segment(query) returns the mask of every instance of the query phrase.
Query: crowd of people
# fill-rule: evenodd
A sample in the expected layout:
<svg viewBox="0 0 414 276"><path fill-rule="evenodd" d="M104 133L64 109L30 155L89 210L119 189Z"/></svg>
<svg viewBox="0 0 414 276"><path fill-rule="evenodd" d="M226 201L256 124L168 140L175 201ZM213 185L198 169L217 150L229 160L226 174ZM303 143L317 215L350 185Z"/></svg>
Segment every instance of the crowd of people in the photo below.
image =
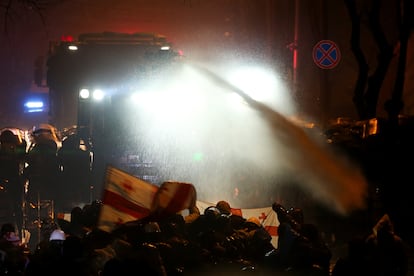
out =
<svg viewBox="0 0 414 276"><path fill-rule="evenodd" d="M71 209L70 220L50 216L38 222L38 238L20 232L23 228L15 218L22 209L21 202L34 203L40 198L53 199L59 204L65 200L58 195L73 198L69 193L80 189L62 191L62 187L57 187L56 183L69 187L65 182L76 183L85 176L76 174L89 166L87 153L79 151L76 137L69 137L59 149L50 137L51 133L43 129L34 132L35 143L29 146L10 130L3 131L0 136L0 179L12 203L13 217L1 225L0 248L0 275L163 275L229 275L245 273L260 275L329 275L333 276L352 275L407 275L409 270L409 249L403 240L396 234L390 217L385 214L373 228L372 233L363 233L347 241L347 252L335 259L332 249L323 236L316 224L307 222L301 208L287 208L276 202L271 206L279 221L277 232L278 242L274 247L270 234L256 217L245 218L233 213L229 203L223 200L201 212L194 204L186 215L175 213L162 217L152 214L142 219L121 224L111 232L102 231L98 226L99 214L103 203L97 201Z"/></svg>
<svg viewBox="0 0 414 276"><path fill-rule="evenodd" d="M80 148L79 139L76 135L68 135L63 139L58 138L53 126L47 125L31 130L29 137L17 129L9 128L1 129L0 136L0 202L5 206L1 206L7 219L21 225L23 217L27 216L31 209L35 209L44 201L53 201L54 211L70 211L74 200L78 202L89 202L88 188L89 175L91 170L89 151Z"/></svg>
<svg viewBox="0 0 414 276"><path fill-rule="evenodd" d="M394 232L392 223L388 215L384 216L373 229L373 233L366 233L349 241L347 254L336 260L332 259L333 255L331 249L323 240L317 225L305 222L303 209L297 208L286 209L279 202L271 205L279 220L277 247L272 245L270 235L257 218L245 218L233 213L228 201L220 201L201 212L196 206L191 207L188 214L176 213L161 217L150 214L143 218L122 224L109 233L98 228L99 213L103 203L96 201L81 208L76 206L72 209L70 221L59 218L43 225L41 239L33 249L28 248L26 242L21 240L15 227L8 222L1 226L0 254L1 258L0 267L2 275L182 275L236 275L248 273L258 275L330 275L334 276L349 275L408 275L408 254L403 240Z"/></svg>

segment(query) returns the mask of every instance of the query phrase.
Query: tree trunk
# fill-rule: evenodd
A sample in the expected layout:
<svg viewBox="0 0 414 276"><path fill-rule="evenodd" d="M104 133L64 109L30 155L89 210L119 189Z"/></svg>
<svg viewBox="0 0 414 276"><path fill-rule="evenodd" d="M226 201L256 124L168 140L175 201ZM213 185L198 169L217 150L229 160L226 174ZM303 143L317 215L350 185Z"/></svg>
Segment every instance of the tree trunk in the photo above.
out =
<svg viewBox="0 0 414 276"><path fill-rule="evenodd" d="M350 42L352 51L357 61L358 65L358 76L354 90L353 102L354 102L359 118L362 119L366 117L366 109L364 101L364 95L367 81L368 77L368 73L369 67L367 63L363 52L360 46L360 17L357 11L355 0L345 0L345 4L348 10L351 21L352 30L351 31L351 38Z"/></svg>
<svg viewBox="0 0 414 276"><path fill-rule="evenodd" d="M377 0L372 2L372 8L369 14L369 26L379 50L378 59L378 64L374 73L369 77L368 84L368 89L365 96L366 108L366 115L364 119L367 119L376 117L376 111L379 93L392 58L393 52L393 48L388 42L383 32L380 22L379 16L381 8L382 0Z"/></svg>
<svg viewBox="0 0 414 276"><path fill-rule="evenodd" d="M389 115L389 120L391 124L395 126L398 125L398 117L403 107L403 98L402 100L404 86L406 65L407 53L407 47L410 34L412 26L412 22L413 10L414 4L413 6L412 0L403 0L399 3L404 5L402 10L400 7L399 11L402 12L401 18L400 33L400 41L399 58L396 79L393 92L392 97L386 104L386 109Z"/></svg>

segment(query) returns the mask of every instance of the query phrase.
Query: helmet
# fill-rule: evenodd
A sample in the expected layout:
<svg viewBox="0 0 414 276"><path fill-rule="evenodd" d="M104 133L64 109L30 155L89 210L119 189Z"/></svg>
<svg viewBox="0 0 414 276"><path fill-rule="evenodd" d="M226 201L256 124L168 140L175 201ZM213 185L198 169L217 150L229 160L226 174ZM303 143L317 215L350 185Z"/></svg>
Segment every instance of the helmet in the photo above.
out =
<svg viewBox="0 0 414 276"><path fill-rule="evenodd" d="M57 229L53 231L50 236L49 241L62 241L66 239L66 237L64 231L60 230L61 229Z"/></svg>
<svg viewBox="0 0 414 276"><path fill-rule="evenodd" d="M221 212L219 213L230 215L231 213L231 209L230 204L226 201L222 200L218 202L217 201L216 208Z"/></svg>
<svg viewBox="0 0 414 276"><path fill-rule="evenodd" d="M209 218L216 218L220 216L220 214L221 214L219 209L214 206L210 206L204 210L204 215Z"/></svg>
<svg viewBox="0 0 414 276"><path fill-rule="evenodd" d="M248 222L252 223L259 227L261 226L261 224L258 218L256 217L251 217L247 219L247 223Z"/></svg>
<svg viewBox="0 0 414 276"><path fill-rule="evenodd" d="M300 208L295 207L291 207L288 211L288 213L297 223L302 224L304 223L304 217L303 210Z"/></svg>
<svg viewBox="0 0 414 276"><path fill-rule="evenodd" d="M161 230L159 224L156 222L149 222L144 225L144 231L147 233L156 233L161 232Z"/></svg>
<svg viewBox="0 0 414 276"><path fill-rule="evenodd" d="M7 232L9 233L5 234L5 237L7 241L12 242L20 242L20 237L14 232Z"/></svg>

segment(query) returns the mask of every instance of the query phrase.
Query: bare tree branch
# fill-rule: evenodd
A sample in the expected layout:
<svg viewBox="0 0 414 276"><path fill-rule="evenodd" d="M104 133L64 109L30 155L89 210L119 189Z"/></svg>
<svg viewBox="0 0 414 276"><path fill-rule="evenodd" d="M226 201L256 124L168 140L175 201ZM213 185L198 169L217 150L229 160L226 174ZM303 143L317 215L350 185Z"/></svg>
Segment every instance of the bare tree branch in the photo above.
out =
<svg viewBox="0 0 414 276"><path fill-rule="evenodd" d="M5 30L4 28L5 33L7 33L8 19L10 12L11 7L13 0L8 0L6 5L5 6L5 11L4 22Z"/></svg>
<svg viewBox="0 0 414 276"><path fill-rule="evenodd" d="M46 24L44 14L43 14L46 9L58 4L62 3L67 0L0 0L0 17L3 16L4 31L7 35L10 23L19 18L20 18L20 13L25 10L31 11L38 15L44 25Z"/></svg>

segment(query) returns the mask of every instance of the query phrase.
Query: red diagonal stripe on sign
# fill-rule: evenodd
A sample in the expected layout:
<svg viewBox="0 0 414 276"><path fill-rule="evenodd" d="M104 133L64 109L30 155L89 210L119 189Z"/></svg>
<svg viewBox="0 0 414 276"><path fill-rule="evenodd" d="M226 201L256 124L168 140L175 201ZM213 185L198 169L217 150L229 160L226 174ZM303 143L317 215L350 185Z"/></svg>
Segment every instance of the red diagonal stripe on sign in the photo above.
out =
<svg viewBox="0 0 414 276"><path fill-rule="evenodd" d="M138 219L145 217L149 215L150 211L149 209L136 204L113 192L106 190L105 191L103 197L103 202L104 204L109 206L122 212L132 216Z"/></svg>
<svg viewBox="0 0 414 276"><path fill-rule="evenodd" d="M320 61L326 59L324 58L330 59L328 60L332 63L335 63L335 60L329 55L336 49L332 46L330 46L330 47L326 52L324 48L320 47L320 49L323 55L319 60Z"/></svg>

